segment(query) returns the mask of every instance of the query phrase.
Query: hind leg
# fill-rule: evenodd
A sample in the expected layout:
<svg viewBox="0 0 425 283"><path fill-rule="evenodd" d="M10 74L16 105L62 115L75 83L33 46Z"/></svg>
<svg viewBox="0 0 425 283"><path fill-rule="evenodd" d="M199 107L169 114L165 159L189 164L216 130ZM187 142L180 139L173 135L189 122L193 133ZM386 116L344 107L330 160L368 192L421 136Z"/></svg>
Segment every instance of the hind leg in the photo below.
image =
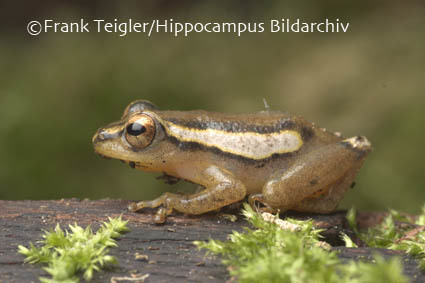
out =
<svg viewBox="0 0 425 283"><path fill-rule="evenodd" d="M326 213L334 210L353 181L367 154L370 150L370 143L365 139L359 144L359 138L356 137L333 144L327 145L300 157L287 169L276 173L272 175L268 182L264 185L262 193L250 196L250 203L260 202L265 205L266 210L296 210L308 212L317 212Z"/></svg>
<svg viewBox="0 0 425 283"><path fill-rule="evenodd" d="M306 198L302 200L290 209L297 211L304 212L325 213L329 213L335 210L342 199L346 191L352 186L354 178L357 173L359 168L353 168L342 178L330 186L328 190L321 194L314 195Z"/></svg>

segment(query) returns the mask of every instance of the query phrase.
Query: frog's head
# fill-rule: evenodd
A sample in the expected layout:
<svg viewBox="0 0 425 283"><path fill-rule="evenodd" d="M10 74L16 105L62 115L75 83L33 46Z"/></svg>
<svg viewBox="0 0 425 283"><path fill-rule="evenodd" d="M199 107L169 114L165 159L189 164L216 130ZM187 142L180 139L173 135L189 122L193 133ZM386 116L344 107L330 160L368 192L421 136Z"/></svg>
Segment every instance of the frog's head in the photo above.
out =
<svg viewBox="0 0 425 283"><path fill-rule="evenodd" d="M144 170L154 170L159 167L163 161L164 149L160 147L161 141L164 137L164 132L162 127L153 111L157 108L151 102L144 100L138 100L128 105L119 121L112 123L105 127L98 129L92 140L94 148L96 153L104 157L118 159L127 163L132 167L137 167Z"/></svg>

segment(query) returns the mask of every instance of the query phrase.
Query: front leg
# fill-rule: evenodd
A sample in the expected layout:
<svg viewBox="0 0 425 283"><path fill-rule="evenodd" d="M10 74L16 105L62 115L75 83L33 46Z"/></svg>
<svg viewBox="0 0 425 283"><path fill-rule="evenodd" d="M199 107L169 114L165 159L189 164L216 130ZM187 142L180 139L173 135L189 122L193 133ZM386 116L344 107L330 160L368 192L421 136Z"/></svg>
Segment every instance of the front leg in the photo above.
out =
<svg viewBox="0 0 425 283"><path fill-rule="evenodd" d="M151 208L155 208L162 205L155 215L154 220L157 223L164 223L167 215L171 214L173 210L189 214L199 214L218 209L222 207L238 201L244 198L246 194L246 190L244 185L241 181L236 179L232 173L225 169L219 168L215 166L210 166L201 173L199 180L194 180L207 188L200 192L188 195L182 195L167 193L152 201L143 201L130 204L129 210L136 211L147 207Z"/></svg>

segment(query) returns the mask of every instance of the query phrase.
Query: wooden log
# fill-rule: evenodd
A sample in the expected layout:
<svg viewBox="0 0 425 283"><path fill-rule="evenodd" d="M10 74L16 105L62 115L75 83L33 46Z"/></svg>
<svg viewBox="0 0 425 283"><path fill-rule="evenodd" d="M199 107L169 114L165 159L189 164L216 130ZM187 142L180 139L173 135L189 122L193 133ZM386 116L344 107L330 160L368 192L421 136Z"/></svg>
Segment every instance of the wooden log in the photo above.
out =
<svg viewBox="0 0 425 283"><path fill-rule="evenodd" d="M176 214L168 218L164 225L151 224L152 211L141 213L133 213L126 210L130 201L118 200L88 200L66 199L64 200L34 201L8 201L0 200L0 282L37 282L39 277L48 275L37 265L23 264L24 257L16 252L18 245L23 245L40 240L43 230L49 230L59 223L63 228L69 224L77 223L82 226L91 225L94 229L98 228L101 221L107 221L108 217L116 217L122 214L124 219L128 220L131 231L119 240L119 247L111 250L111 254L117 257L119 264L112 269L96 273L92 282L111 282L111 277L129 277L133 274L150 274L146 282L224 282L229 279L227 270L220 262L219 258L205 257L205 251L200 251L191 243L196 240L220 239L224 241L233 230L242 231L248 224L235 209L223 212L236 214L239 220L232 222L221 213L211 213L199 216L187 216ZM340 251L340 257L346 259L362 259L369 258L377 251L387 257L397 255L402 256L406 274L410 277L412 282L425 282L425 276L416 268L417 262L402 252L368 248L348 249L343 247L339 235L341 231L351 234L343 211L327 215L290 214L290 216L300 219L313 218L316 226L327 230L323 234L326 240ZM374 224L382 218L383 213L378 217L374 214L361 214L361 227Z"/></svg>

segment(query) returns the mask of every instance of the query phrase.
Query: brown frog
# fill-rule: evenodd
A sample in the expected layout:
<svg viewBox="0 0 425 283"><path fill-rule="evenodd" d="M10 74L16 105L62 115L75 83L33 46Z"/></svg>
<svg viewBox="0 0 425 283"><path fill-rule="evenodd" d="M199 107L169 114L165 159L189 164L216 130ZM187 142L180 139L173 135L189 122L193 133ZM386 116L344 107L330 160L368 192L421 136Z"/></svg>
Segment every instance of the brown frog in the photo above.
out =
<svg viewBox="0 0 425 283"><path fill-rule="evenodd" d="M131 204L129 210L136 211L147 207L152 208L160 207L154 218L155 222L162 223L173 210L189 214L202 214L242 200L247 196L251 205L261 205L264 211L291 210L306 212L329 213L335 209L346 191L351 186L356 175L371 149L371 143L363 136L356 136L348 139L319 127L299 117L276 111L263 111L256 113L234 114L202 111L161 111L149 101L139 100L128 105L120 120L98 130L92 139L95 151L100 155L125 161L132 167L145 171L161 172L174 178L183 179L203 186L205 190L193 194L185 195L166 193L152 201L143 201Z"/></svg>

